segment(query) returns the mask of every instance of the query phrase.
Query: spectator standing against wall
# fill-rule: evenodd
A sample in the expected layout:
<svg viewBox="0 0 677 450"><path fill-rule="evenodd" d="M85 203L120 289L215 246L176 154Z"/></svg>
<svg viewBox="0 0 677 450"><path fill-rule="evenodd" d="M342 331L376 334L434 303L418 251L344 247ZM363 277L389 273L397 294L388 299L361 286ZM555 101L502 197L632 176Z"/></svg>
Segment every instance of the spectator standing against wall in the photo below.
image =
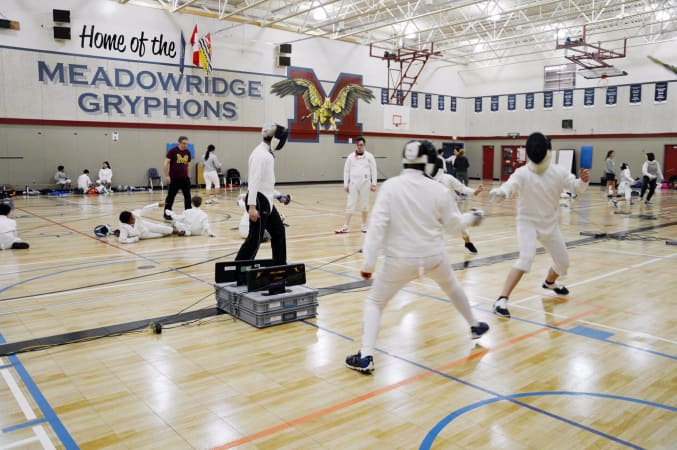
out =
<svg viewBox="0 0 677 450"><path fill-rule="evenodd" d="M221 169L222 165L217 156L214 152L215 146L211 144L208 147L206 152L202 159L203 167L203 175L205 182L205 186L206 196L209 198L213 187L213 197L207 199L206 204L214 203L218 203L218 198L220 183L218 171Z"/></svg>
<svg viewBox="0 0 677 450"><path fill-rule="evenodd" d="M466 186L468 186L468 174L469 162L467 158L463 149L459 149L456 157L454 161L455 177L462 182Z"/></svg>

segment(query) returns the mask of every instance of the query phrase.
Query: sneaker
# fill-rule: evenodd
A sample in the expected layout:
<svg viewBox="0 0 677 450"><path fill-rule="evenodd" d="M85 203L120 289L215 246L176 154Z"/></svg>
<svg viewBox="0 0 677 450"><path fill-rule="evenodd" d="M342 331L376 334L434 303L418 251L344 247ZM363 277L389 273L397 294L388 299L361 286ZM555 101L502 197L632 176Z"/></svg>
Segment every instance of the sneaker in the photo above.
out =
<svg viewBox="0 0 677 450"><path fill-rule="evenodd" d="M360 351L356 354L347 356L345 362L345 366L351 369L366 373L374 371L373 357L371 356L362 357Z"/></svg>
<svg viewBox="0 0 677 450"><path fill-rule="evenodd" d="M471 333L472 339L479 339L482 335L488 331L489 331L489 326L487 323L483 322L479 322L478 326L471 326Z"/></svg>
<svg viewBox="0 0 677 450"><path fill-rule="evenodd" d="M171 221L173 220L172 217L166 214L163 215L164 219L164 220Z"/></svg>
<svg viewBox="0 0 677 450"><path fill-rule="evenodd" d="M507 307L507 303L508 299L505 297L499 297L494 304L493 309L494 307L494 312L497 316L507 318L511 317L510 313Z"/></svg>
<svg viewBox="0 0 677 450"><path fill-rule="evenodd" d="M611 200L613 201L611 201L614 207L616 208L618 207L618 203L617 200L613 199Z"/></svg>
<svg viewBox="0 0 677 450"><path fill-rule="evenodd" d="M334 231L336 232L334 233L338 234L342 234L347 233L349 232L349 228L345 225L344 225Z"/></svg>
<svg viewBox="0 0 677 450"><path fill-rule="evenodd" d="M542 286L544 289L553 290L556 294L564 296L569 294L569 290L564 286L560 284L554 282L550 283L546 280L543 284Z"/></svg>
<svg viewBox="0 0 677 450"><path fill-rule="evenodd" d="M182 230L180 230L179 232L178 230L178 235L180 236L184 236L186 235L186 231Z"/></svg>
<svg viewBox="0 0 677 450"><path fill-rule="evenodd" d="M206 201L205 204L210 204L214 203L214 201L210 199Z"/></svg>
<svg viewBox="0 0 677 450"><path fill-rule="evenodd" d="M470 253L477 254L478 252L476 248L472 242L466 242L464 246Z"/></svg>
<svg viewBox="0 0 677 450"><path fill-rule="evenodd" d="M646 200L645 203L645 205L651 205L652 203L648 200Z"/></svg>
<svg viewBox="0 0 677 450"><path fill-rule="evenodd" d="M361 227L361 231L362 233L366 233L367 231L367 227L366 225L362 225Z"/></svg>

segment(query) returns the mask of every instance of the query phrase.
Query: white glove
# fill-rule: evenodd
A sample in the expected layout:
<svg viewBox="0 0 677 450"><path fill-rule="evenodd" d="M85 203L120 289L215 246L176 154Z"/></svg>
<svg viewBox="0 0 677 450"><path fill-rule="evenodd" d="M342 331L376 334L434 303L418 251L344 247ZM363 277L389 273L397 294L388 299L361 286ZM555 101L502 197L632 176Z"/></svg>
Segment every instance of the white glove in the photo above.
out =
<svg viewBox="0 0 677 450"><path fill-rule="evenodd" d="M492 188L489 194L491 202L499 203L505 200L507 197L506 193L500 188Z"/></svg>
<svg viewBox="0 0 677 450"><path fill-rule="evenodd" d="M472 226L477 226L481 223L484 213L480 210L474 210L471 212L461 214L463 215L461 220L463 227Z"/></svg>

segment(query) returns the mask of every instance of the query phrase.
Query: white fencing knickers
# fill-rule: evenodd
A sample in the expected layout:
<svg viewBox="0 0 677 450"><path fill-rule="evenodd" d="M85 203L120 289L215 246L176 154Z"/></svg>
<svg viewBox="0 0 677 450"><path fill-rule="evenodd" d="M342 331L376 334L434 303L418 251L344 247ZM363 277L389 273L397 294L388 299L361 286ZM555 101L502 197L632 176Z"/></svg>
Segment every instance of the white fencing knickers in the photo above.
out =
<svg viewBox="0 0 677 450"><path fill-rule="evenodd" d="M536 254L537 248L537 243L540 242L551 257L553 261L552 269L560 276L566 275L569 265L569 258L564 239L556 222L548 226L542 226L535 222L524 220L517 220L517 233L519 249L519 259L513 267L524 272L529 272Z"/></svg>
<svg viewBox="0 0 677 450"><path fill-rule="evenodd" d="M369 204L369 198L371 186L371 181L367 178L364 179L357 182L350 181L346 211L348 213L355 213L359 207L359 211L367 211Z"/></svg>
<svg viewBox="0 0 677 450"><path fill-rule="evenodd" d="M408 283L421 275L428 277L435 281L466 320L470 327L477 323L469 304L468 299L462 287L458 282L452 270L447 254L443 252L435 256L403 258L385 257L383 267L375 274L371 289L365 300L363 319L363 331L361 353L362 357L373 355L376 341L379 330L382 311L393 296Z"/></svg>

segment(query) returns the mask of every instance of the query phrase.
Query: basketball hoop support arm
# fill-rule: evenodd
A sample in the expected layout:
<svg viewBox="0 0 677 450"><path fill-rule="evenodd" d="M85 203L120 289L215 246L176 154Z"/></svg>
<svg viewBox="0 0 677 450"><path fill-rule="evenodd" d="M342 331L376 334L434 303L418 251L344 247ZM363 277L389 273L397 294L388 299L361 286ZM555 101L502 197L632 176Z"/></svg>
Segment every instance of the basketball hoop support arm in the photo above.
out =
<svg viewBox="0 0 677 450"><path fill-rule="evenodd" d="M372 43L369 47L370 56L387 61L388 79L388 104L395 104L402 105L416 82L429 58L434 55L439 57L442 52L435 52L433 47L434 43L430 43L429 48L417 50L413 49L402 48L393 53L386 51L381 55L375 54Z"/></svg>
<svg viewBox="0 0 677 450"><path fill-rule="evenodd" d="M627 43L627 38L624 40L622 53L601 47L601 43L593 44L587 42L586 27L584 24L583 29L582 37L577 39L560 44L559 39L556 37L556 49L572 50L575 54L571 55L565 54L565 58L583 68L586 69L609 68L613 66L604 60L622 58L626 57Z"/></svg>

